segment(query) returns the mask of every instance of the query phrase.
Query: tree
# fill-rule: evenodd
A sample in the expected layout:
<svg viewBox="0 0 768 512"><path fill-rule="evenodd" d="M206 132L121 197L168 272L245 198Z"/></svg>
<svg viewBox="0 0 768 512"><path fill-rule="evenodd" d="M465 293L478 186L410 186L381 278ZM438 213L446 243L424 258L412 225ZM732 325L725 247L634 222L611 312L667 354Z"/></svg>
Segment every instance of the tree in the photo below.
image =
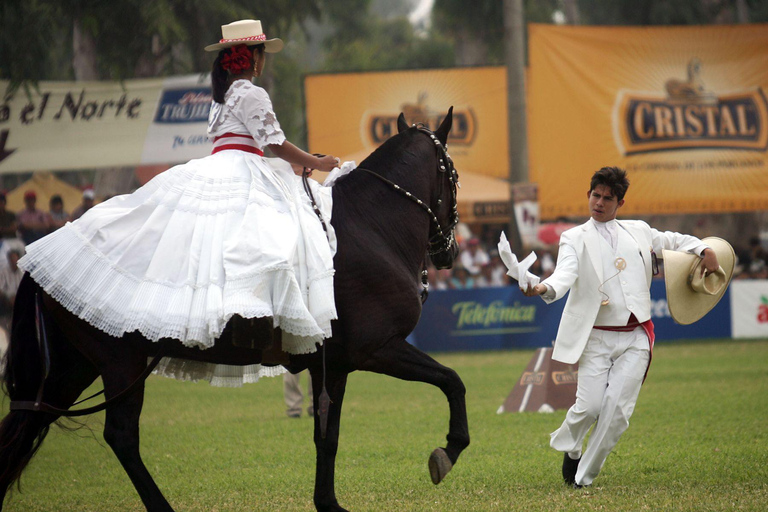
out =
<svg viewBox="0 0 768 512"><path fill-rule="evenodd" d="M745 20L755 22L768 20L768 7L764 1L758 0L678 0L671 2L664 0L578 0L582 23L598 25L694 25L718 23L737 23Z"/></svg>
<svg viewBox="0 0 768 512"><path fill-rule="evenodd" d="M504 61L504 49L503 2L496 0L478 0L471 2L460 0L435 0L433 11L433 29L441 34L454 44L457 65L502 65ZM525 0L525 8L526 22L551 22L553 14L558 7L558 0Z"/></svg>

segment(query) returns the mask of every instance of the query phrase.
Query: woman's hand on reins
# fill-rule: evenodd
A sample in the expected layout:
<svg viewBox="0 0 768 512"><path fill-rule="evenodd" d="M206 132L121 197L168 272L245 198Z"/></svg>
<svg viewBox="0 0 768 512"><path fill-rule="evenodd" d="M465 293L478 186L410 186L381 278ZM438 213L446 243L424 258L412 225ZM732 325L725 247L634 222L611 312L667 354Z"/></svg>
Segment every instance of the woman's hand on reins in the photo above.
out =
<svg viewBox="0 0 768 512"><path fill-rule="evenodd" d="M329 172L340 165L340 160L337 158L330 155L317 155L317 163L314 169L324 172Z"/></svg>

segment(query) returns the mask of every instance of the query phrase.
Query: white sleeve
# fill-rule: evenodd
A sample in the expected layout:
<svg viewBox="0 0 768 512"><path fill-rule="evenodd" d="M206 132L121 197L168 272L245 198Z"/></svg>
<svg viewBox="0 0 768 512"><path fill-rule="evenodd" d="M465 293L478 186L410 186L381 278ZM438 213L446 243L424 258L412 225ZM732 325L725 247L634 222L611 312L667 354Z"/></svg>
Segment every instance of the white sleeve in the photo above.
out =
<svg viewBox="0 0 768 512"><path fill-rule="evenodd" d="M691 253L702 257L703 250L709 247L696 237L669 231L661 232L651 227L652 241L653 247L655 252L660 256L663 249Z"/></svg>
<svg viewBox="0 0 768 512"><path fill-rule="evenodd" d="M560 242L556 266L553 274L542 282L547 288L547 292L541 296L546 303L550 303L563 297L573 285L578 277L578 271L579 263L577 254L566 235L562 235Z"/></svg>
<svg viewBox="0 0 768 512"><path fill-rule="evenodd" d="M286 139L273 110L272 104L268 94L264 89L255 86L247 88L243 97L238 101L234 111L235 115L245 126L251 134L259 147L263 149L266 146L272 144L281 145Z"/></svg>

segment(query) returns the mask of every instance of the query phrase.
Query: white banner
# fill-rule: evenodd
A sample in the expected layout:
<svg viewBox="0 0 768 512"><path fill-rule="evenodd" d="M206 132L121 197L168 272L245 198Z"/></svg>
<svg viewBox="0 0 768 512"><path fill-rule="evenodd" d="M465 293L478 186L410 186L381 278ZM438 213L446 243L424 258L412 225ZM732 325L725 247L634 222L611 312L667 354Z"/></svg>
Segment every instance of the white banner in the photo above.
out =
<svg viewBox="0 0 768 512"><path fill-rule="evenodd" d="M20 89L0 106L0 174L30 171L76 169L174 163L183 162L210 154L212 145L206 138L207 119L211 101L209 76L190 75L163 79L130 80L123 82L40 82L35 89ZM0 81L0 91L7 90L8 82Z"/></svg>
<svg viewBox="0 0 768 512"><path fill-rule="evenodd" d="M732 324L732 338L768 338L768 280L736 280L731 283L730 288Z"/></svg>

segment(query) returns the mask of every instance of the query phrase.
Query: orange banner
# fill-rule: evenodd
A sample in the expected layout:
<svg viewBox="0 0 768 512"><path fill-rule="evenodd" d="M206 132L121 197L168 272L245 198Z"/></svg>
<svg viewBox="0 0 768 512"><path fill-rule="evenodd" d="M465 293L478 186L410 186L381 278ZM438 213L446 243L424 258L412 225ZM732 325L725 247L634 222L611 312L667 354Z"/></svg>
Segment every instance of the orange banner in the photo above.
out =
<svg viewBox="0 0 768 512"><path fill-rule="evenodd" d="M389 137L397 133L396 119L403 112L408 123L423 122L435 130L450 107L454 106L453 125L448 142L448 150L459 172L467 172L506 179L508 175L506 73L503 67L472 68L310 75L305 78L305 91L309 147L312 152L330 153L360 162Z"/></svg>
<svg viewBox="0 0 768 512"><path fill-rule="evenodd" d="M565 27L532 24L529 28L530 64L528 90L530 180L538 183L542 219L588 215L586 195L591 174L603 166L618 166L627 169L631 185L621 215L754 211L768 208L768 24L688 27Z"/></svg>

